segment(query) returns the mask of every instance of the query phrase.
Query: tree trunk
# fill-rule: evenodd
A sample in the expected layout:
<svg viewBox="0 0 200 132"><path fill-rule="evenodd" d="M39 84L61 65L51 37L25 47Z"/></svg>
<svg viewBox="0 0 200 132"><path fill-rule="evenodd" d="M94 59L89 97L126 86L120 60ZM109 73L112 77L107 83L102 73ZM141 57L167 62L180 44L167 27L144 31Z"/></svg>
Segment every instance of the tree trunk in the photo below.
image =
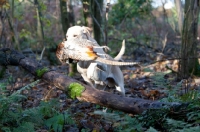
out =
<svg viewBox="0 0 200 132"><path fill-rule="evenodd" d="M74 14L73 11L72 0L67 0L67 12L69 23L69 27L74 26L75 22Z"/></svg>
<svg viewBox="0 0 200 132"><path fill-rule="evenodd" d="M62 0L60 0L61 17L61 19L63 30L64 35L66 38L65 34L66 35L67 30L69 27L74 25L74 18L73 11L71 3L71 0L67 0L67 4L66 1ZM69 67L69 74L67 75L72 76L76 73L76 65L74 64L70 64Z"/></svg>
<svg viewBox="0 0 200 132"><path fill-rule="evenodd" d="M8 48L3 48L5 49L0 49L0 65L4 65L5 66L9 65L20 66L25 69L33 75L43 79L48 82L53 84L58 88L65 91L67 93L71 96L70 92L71 93L74 93L75 97L81 101L84 101L94 103L103 106L123 111L129 113L138 114L143 112L144 110L149 109L156 109L170 107L175 108L175 106L179 106L180 108L181 103L167 103L155 101L146 100L137 98L133 98L123 97L107 92L98 90L86 85L85 85L78 81L56 72L56 71L47 68L42 66L35 60L30 59L26 57L22 54L14 50L12 50ZM78 84L79 87L70 88L68 87L75 83ZM81 92L79 90L80 85L82 89ZM79 95L78 92L80 92L81 93Z"/></svg>
<svg viewBox="0 0 200 132"><path fill-rule="evenodd" d="M89 27L89 28L93 29L93 21L90 13L91 9L90 11L91 7L91 3L90 0L82 0L83 6L83 15L84 13L85 26Z"/></svg>
<svg viewBox="0 0 200 132"><path fill-rule="evenodd" d="M182 4L181 0L174 0L176 8L176 9L178 16L178 30L180 34L182 34L183 20L183 15L182 8Z"/></svg>
<svg viewBox="0 0 200 132"><path fill-rule="evenodd" d="M69 29L69 22L68 18L67 9L66 1L62 0L60 0L60 5L61 19L62 29L65 37L68 27Z"/></svg>
<svg viewBox="0 0 200 132"><path fill-rule="evenodd" d="M104 37L105 41L104 39L105 43L104 41L105 45L108 45L108 32L107 28L108 22L108 16L110 5L110 0L107 0L106 7L106 12L104 26L106 27L104 28L105 34L105 39Z"/></svg>
<svg viewBox="0 0 200 132"><path fill-rule="evenodd" d="M8 15L7 13L8 18L8 22L12 33L13 34L12 37L12 41L15 45L13 46L19 50L21 50L20 47L18 34L16 30L17 30L14 25L14 11L15 9L14 0L12 0L11 3L11 15Z"/></svg>
<svg viewBox="0 0 200 132"><path fill-rule="evenodd" d="M69 27L74 26L75 22L73 10L73 7L71 3L73 2L71 0L67 0L67 15L69 22ZM76 65L77 64L71 63L69 65L69 74L67 74L71 77L74 76L77 71L76 68L77 70Z"/></svg>
<svg viewBox="0 0 200 132"><path fill-rule="evenodd" d="M41 52L40 60L41 60L44 53L46 46L45 48L44 39L44 34L42 20L41 21L42 15L40 5L38 1L39 0L34 0L34 4L36 9L37 23L37 33L39 42L40 43L38 44L43 46L42 54Z"/></svg>
<svg viewBox="0 0 200 132"><path fill-rule="evenodd" d="M101 26L102 18L101 14L103 5L103 0L92 0L91 3L91 8L92 6L91 10L91 14L92 12L94 17L93 20L93 26L94 36L95 40L99 43L97 44L101 44Z"/></svg>
<svg viewBox="0 0 200 132"><path fill-rule="evenodd" d="M198 26L199 7L199 1L197 0L186 0L185 3L185 7L184 14L185 12L183 27L182 37L181 54L181 59L179 63L179 74L178 78L181 79L186 79L192 74L196 74L194 75L200 74L198 70L198 65L199 67L197 56L197 46L198 40L197 42Z"/></svg>

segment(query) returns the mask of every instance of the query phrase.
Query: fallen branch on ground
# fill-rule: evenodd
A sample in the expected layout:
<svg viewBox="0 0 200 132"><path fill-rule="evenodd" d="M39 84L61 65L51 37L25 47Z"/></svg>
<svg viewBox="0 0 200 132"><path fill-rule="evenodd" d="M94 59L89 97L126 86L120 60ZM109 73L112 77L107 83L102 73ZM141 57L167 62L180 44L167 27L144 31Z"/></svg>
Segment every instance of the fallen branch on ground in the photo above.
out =
<svg viewBox="0 0 200 132"><path fill-rule="evenodd" d="M147 100L136 98L121 97L120 95L116 95L108 92L98 90L84 84L67 76L63 75L62 74L47 68L41 65L35 60L26 57L22 54L14 50L12 50L8 48L3 48L5 49L0 49L0 64L5 66L10 65L20 66L22 67L34 75L45 80L50 83L52 83L58 88L67 92L71 97L75 97L81 101L84 101L96 104L114 109L115 109L129 113L138 114L143 112L144 110L149 109L157 109L162 108L167 106L168 107L180 106L182 104L176 103L167 103Z"/></svg>

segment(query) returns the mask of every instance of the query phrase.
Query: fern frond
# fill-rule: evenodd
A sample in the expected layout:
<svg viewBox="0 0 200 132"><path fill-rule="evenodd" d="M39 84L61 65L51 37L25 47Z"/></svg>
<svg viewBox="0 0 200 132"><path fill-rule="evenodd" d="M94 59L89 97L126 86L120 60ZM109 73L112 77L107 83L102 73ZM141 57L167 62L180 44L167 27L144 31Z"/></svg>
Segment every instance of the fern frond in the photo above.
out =
<svg viewBox="0 0 200 132"><path fill-rule="evenodd" d="M19 94L24 90L28 89L35 86L37 84L39 83L37 82L41 81L39 79L21 88L20 89L13 93L13 95Z"/></svg>
<svg viewBox="0 0 200 132"><path fill-rule="evenodd" d="M22 122L18 127L14 128L13 129L14 132L35 132L34 128L34 124L31 122Z"/></svg>

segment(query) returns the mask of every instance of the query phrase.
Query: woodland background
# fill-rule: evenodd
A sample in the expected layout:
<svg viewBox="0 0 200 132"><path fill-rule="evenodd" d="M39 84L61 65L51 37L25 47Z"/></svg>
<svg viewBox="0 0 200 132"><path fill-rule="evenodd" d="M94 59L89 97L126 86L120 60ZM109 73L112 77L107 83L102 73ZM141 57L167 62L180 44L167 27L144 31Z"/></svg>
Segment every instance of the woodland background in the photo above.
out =
<svg viewBox="0 0 200 132"><path fill-rule="evenodd" d="M158 100L162 102L180 102L187 105L182 106L177 109L165 108L153 110L147 110L139 115L130 114L108 108L105 112L105 107L86 102L81 102L75 99L72 99L62 91L47 82L36 77L18 66L1 66L0 73L0 131L39 131L56 131L60 132L65 131L80 132L95 131L125 131L129 132L140 131L147 131L151 132L162 131L199 131L200 111L199 96L200 98L199 87L199 65L198 60L199 52L199 38L198 34L199 28L198 24L199 18L199 0L177 0L171 1L175 5L169 9L165 8L167 0L159 0L162 4L157 7L152 6L153 1L149 0L117 0L110 5L108 0L45 0L41 1L37 0L0 0L0 48L12 48L21 52L28 57L36 60L43 65L63 74L67 75L84 83L83 79L75 70L74 65L66 65L60 64L55 55L57 45L64 39L68 28L75 25L87 26L93 29L93 36L100 45L108 45L112 50L107 53L115 57L120 50L123 39L126 39L126 52L123 59L126 61L135 61L141 63L142 68L136 67L121 67L124 75L126 92L126 96L130 98L139 98L151 100ZM107 88L106 91L117 94L114 88Z"/></svg>

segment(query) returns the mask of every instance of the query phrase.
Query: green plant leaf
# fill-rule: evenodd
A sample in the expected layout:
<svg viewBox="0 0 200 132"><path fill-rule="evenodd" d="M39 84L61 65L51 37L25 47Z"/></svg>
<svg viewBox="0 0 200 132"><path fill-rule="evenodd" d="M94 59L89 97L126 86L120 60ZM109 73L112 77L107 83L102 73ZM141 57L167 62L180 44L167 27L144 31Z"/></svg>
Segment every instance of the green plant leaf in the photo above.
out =
<svg viewBox="0 0 200 132"><path fill-rule="evenodd" d="M157 130L152 127L151 127L145 132L159 132Z"/></svg>
<svg viewBox="0 0 200 132"><path fill-rule="evenodd" d="M64 118L63 114L58 114L60 115L54 116L51 118L48 119L48 121L47 119L45 123L48 128L53 128L54 131L58 132L62 132L64 124Z"/></svg>

